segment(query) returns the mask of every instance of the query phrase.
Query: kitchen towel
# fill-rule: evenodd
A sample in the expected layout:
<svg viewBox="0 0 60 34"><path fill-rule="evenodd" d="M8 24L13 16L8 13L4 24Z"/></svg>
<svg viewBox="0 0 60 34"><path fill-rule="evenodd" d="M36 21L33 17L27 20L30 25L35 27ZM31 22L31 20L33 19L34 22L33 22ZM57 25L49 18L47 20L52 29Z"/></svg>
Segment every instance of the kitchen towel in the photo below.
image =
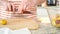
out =
<svg viewBox="0 0 60 34"><path fill-rule="evenodd" d="M12 30L8 28L0 28L0 34L31 34L30 30L28 28L24 28L17 30Z"/></svg>

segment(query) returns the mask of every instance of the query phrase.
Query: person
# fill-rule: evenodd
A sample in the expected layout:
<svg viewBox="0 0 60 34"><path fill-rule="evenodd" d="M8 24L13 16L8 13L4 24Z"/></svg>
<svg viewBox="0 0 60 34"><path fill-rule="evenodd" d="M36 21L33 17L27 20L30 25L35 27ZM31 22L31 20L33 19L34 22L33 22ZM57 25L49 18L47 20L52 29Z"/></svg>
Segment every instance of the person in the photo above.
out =
<svg viewBox="0 0 60 34"><path fill-rule="evenodd" d="M33 17L36 16L36 15L37 10L36 12L37 8L36 6L43 3L43 2L47 0L26 0L26 4L24 0L23 0L23 2L24 6L22 10L24 11L22 11L24 15L25 14L28 15L29 14L29 16ZM27 13L28 13L28 14L27 14Z"/></svg>
<svg viewBox="0 0 60 34"><path fill-rule="evenodd" d="M6 1L12 1L8 3L8 8L7 9L8 11L12 11L14 14L15 12L20 13L24 15L28 15L29 17L35 17L36 16L36 7L38 4L42 4L45 0L18 0L18 1L20 1L20 2L14 2L14 1L17 1L17 0L13 0L13 1L12 0L6 0ZM20 5L18 5L19 7L16 7L16 5L15 4L19 4L20 3ZM4 0L5 1L5 0ZM12 3L11 2L12 2Z"/></svg>

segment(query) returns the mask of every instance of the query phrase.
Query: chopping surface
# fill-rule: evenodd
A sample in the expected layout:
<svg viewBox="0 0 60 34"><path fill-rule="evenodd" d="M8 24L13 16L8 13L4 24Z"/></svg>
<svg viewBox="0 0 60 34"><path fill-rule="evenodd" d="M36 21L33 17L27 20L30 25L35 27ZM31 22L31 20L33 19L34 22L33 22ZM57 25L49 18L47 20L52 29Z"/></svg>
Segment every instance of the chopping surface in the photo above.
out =
<svg viewBox="0 0 60 34"><path fill-rule="evenodd" d="M25 28L26 27L30 29L38 29L39 27L38 23L34 20L33 19L21 18L14 18L10 19L7 19L7 24L6 25L2 25L0 22L0 28L3 27L7 27L14 30L16 29Z"/></svg>

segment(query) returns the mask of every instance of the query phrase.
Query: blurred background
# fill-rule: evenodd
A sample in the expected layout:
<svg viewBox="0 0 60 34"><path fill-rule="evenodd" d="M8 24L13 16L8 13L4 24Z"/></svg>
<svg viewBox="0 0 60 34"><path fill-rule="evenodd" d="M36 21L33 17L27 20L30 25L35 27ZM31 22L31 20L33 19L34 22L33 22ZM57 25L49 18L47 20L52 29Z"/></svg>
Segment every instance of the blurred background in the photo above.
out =
<svg viewBox="0 0 60 34"><path fill-rule="evenodd" d="M52 22L51 19L54 20L52 18L56 17L57 13L58 14L60 14L60 0L33 0L36 1L37 5L37 13L36 11L37 15L37 19L40 21L41 21L40 26L41 27L37 30L30 31L33 33L31 34L60 34L60 30L56 28L51 25ZM0 2L3 3L5 1L7 1L7 0L3 0L3 2ZM4 3L3 5L5 5ZM3 7L2 9L4 9ZM0 5L1 6L1 4ZM1 7L0 7L0 8L1 8ZM59 16L60 16L60 15L59 15Z"/></svg>

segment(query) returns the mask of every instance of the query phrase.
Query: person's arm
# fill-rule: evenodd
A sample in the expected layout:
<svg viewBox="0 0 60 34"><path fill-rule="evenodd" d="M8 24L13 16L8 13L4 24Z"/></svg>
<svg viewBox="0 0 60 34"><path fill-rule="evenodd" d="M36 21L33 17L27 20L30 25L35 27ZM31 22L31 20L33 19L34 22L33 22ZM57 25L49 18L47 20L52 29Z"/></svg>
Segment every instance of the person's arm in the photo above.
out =
<svg viewBox="0 0 60 34"><path fill-rule="evenodd" d="M22 9L23 15L27 15L28 18L31 17L29 18L37 16L36 15L36 4L35 0L27 0L23 2L23 11Z"/></svg>
<svg viewBox="0 0 60 34"><path fill-rule="evenodd" d="M36 9L37 4L37 0L28 0L25 2L24 0L24 6L23 11L22 11L24 15L27 15L30 17L35 17L36 15L37 10L36 12L37 8ZM42 1L43 0L41 0L41 1ZM27 13L28 11L28 14ZM30 12L30 13L29 14L29 12ZM24 13L25 13L26 14L24 14Z"/></svg>
<svg viewBox="0 0 60 34"><path fill-rule="evenodd" d="M36 1L34 0L27 0L24 5L23 14L25 13L32 14L36 14Z"/></svg>

